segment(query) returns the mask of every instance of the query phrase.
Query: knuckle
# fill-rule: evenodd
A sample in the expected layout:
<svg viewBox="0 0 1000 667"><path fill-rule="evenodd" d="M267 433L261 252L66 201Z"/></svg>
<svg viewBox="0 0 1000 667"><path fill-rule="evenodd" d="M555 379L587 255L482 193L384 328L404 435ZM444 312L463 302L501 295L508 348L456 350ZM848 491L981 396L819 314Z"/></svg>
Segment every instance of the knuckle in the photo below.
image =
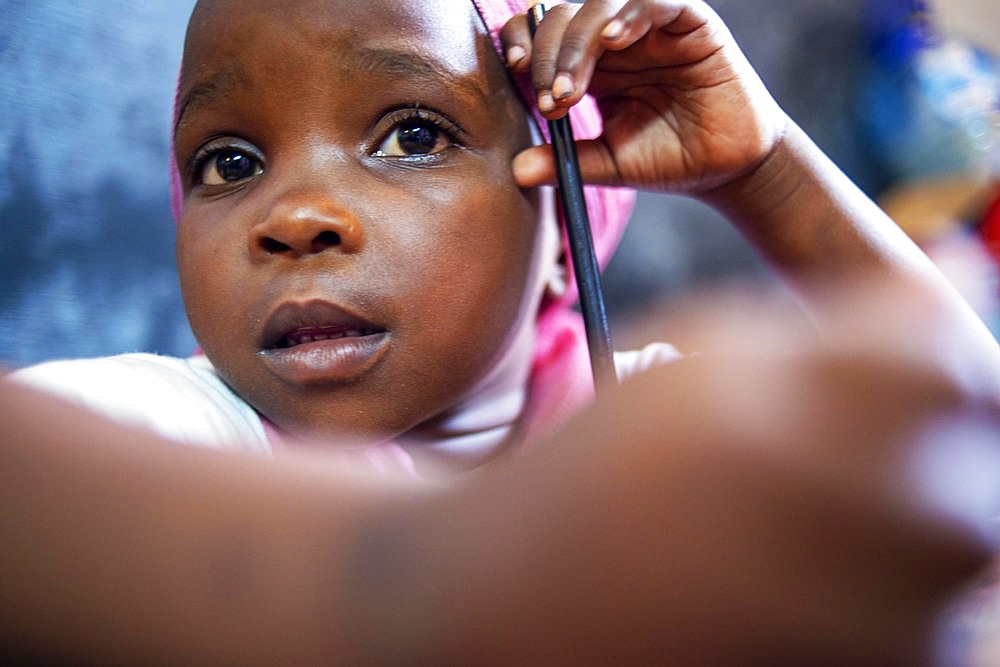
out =
<svg viewBox="0 0 1000 667"><path fill-rule="evenodd" d="M567 33L563 40L562 49L563 53L580 52L585 52L590 48L591 39L587 35L577 32Z"/></svg>
<svg viewBox="0 0 1000 667"><path fill-rule="evenodd" d="M515 16L506 22L500 31L501 42L505 45L522 42L527 33L527 27L522 17Z"/></svg>
<svg viewBox="0 0 1000 667"><path fill-rule="evenodd" d="M551 16L561 17L565 19L571 18L579 10L582 5L574 3L561 3L547 8L545 14L547 18Z"/></svg>
<svg viewBox="0 0 1000 667"><path fill-rule="evenodd" d="M532 83L537 90L544 90L550 88L555 68L555 60L551 57L542 57L536 54L532 66Z"/></svg>

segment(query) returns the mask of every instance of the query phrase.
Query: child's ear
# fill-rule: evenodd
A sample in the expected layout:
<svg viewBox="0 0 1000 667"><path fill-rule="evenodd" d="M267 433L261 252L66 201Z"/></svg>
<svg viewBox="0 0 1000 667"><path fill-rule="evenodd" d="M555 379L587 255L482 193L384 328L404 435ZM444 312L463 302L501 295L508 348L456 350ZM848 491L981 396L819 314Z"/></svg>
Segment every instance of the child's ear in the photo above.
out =
<svg viewBox="0 0 1000 667"><path fill-rule="evenodd" d="M565 252L561 252L556 262L551 265L550 271L546 283L546 295L552 299L557 301L565 297L568 290L568 283L567 279L568 271L568 265Z"/></svg>

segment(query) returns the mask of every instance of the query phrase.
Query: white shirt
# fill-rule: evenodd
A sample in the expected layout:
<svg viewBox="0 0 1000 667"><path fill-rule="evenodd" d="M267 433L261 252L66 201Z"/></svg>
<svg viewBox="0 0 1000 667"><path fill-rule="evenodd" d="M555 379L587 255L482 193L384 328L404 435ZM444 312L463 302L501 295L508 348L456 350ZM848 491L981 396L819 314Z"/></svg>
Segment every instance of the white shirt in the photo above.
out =
<svg viewBox="0 0 1000 667"><path fill-rule="evenodd" d="M148 429L166 438L186 444L267 453L273 452L261 416L220 379L210 361L202 355L185 359L141 353L133 353L99 358L48 362L16 371L8 376L12 380L42 389L114 420ZM436 443L420 443L420 447L431 447L444 459L475 461L485 457L504 441L523 409L526 392L522 389L509 395L493 396L463 413L455 436ZM619 379L631 376L647 368L676 359L680 355L672 346L656 343L638 351L615 353L615 361Z"/></svg>

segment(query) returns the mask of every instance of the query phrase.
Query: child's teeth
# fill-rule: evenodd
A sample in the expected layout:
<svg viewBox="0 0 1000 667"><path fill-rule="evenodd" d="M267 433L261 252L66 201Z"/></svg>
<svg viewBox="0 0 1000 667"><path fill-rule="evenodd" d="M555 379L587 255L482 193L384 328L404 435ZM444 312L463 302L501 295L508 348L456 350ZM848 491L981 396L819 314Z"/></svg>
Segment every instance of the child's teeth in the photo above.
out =
<svg viewBox="0 0 1000 667"><path fill-rule="evenodd" d="M356 329L337 332L318 332L310 334L297 333L289 335L287 339L287 346L291 347L317 341L331 340L335 340L348 337L362 337L366 335L368 330Z"/></svg>

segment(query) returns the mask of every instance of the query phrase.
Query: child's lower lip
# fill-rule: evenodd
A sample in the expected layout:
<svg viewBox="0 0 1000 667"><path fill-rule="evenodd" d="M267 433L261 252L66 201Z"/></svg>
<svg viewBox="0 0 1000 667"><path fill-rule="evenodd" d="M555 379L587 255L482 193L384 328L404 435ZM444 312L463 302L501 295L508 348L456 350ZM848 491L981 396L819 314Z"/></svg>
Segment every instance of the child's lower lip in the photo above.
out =
<svg viewBox="0 0 1000 667"><path fill-rule="evenodd" d="M264 350L260 353L270 368L282 379L295 384L308 384L330 382L340 382L352 379L371 369L384 355L388 349L389 333L379 332L369 335L312 341L290 347Z"/></svg>

